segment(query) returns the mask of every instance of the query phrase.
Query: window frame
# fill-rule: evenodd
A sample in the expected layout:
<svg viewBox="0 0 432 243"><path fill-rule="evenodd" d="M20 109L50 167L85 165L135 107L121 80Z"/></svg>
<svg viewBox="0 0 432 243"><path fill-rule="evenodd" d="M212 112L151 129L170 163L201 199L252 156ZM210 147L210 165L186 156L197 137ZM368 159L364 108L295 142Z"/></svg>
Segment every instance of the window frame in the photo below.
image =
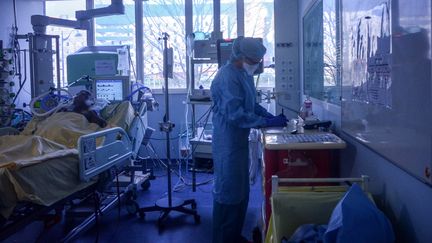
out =
<svg viewBox="0 0 432 243"><path fill-rule="evenodd" d="M245 5L244 0L236 0L236 10L237 32L237 36L244 36L245 32L244 22L245 16ZM185 0L185 31L186 35L187 35L193 32L193 0ZM221 13L220 9L221 5L221 0L213 0L213 16L214 18L213 31L220 32L221 22ZM171 92L176 93L187 93L190 84L189 79L190 67L189 62L190 61L186 60L186 88L170 88ZM142 78L138 73L137 78L143 80L146 75L144 71L144 59L143 55L136 55L136 68L135 66L137 72L142 69ZM96 32L94 23L94 19L91 23L90 28L87 32L87 45L95 45L95 40ZM138 39L143 40L144 35L142 31L135 31L135 43L143 43L136 40ZM86 0L86 10L94 8L95 4L95 0ZM143 8L142 2L138 1L134 1L135 3L135 11L138 12L137 6L141 8L141 13L143 12ZM135 26L143 26L142 18L140 19L135 18ZM162 87L160 88L152 89L156 93L162 93L163 89ZM137 24L137 21L141 21L142 22ZM44 13L45 11L45 3L44 5Z"/></svg>

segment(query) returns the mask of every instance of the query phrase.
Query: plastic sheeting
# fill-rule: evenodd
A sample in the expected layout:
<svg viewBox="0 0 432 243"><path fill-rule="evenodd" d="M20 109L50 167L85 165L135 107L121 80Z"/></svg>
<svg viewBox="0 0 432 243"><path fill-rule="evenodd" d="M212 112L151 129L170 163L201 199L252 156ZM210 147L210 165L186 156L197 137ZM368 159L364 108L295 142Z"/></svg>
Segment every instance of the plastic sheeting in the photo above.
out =
<svg viewBox="0 0 432 243"><path fill-rule="evenodd" d="M17 169L17 167L22 167L41 162L48 159L70 155L77 155L78 153L76 149L69 149L65 146L39 136L27 136L20 135L16 136L0 136L0 168L6 168Z"/></svg>
<svg viewBox="0 0 432 243"><path fill-rule="evenodd" d="M250 184L254 184L256 179L257 174L259 170L262 147L261 138L262 135L259 129L251 129L249 136L249 176Z"/></svg>
<svg viewBox="0 0 432 243"><path fill-rule="evenodd" d="M48 206L65 197L88 186L94 182L83 183L79 180L78 161L76 148L79 137L86 134L102 130L98 125L89 123L85 117L79 114L70 112L59 112L43 120L37 119L32 120L21 134L17 136L0 136L0 214L7 219L18 201L27 201L42 205ZM134 110L129 101L108 106L105 110L105 115L110 117L107 121L109 125L103 129L119 126L127 130L134 117Z"/></svg>
<svg viewBox="0 0 432 243"><path fill-rule="evenodd" d="M335 242L341 243L346 242L356 243L369 242L392 243L396 240L395 239L391 224L385 215L369 200L360 187L356 184L354 184L340 201L333 211L332 215L329 222L327 230L324 236L324 242L330 243Z"/></svg>

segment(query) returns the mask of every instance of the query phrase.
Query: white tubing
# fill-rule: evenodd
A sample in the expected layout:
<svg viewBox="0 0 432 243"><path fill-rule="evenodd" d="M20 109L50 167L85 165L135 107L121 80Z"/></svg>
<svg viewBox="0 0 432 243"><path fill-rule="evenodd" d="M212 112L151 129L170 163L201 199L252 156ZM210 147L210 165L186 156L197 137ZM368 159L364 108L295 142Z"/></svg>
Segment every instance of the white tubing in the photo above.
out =
<svg viewBox="0 0 432 243"><path fill-rule="evenodd" d="M53 91L49 91L42 94L32 99L30 103L30 108L33 115L40 117L44 117L56 112L62 108L69 106L71 103L71 101L65 102L67 103L61 103L56 107L50 110L43 113L39 113L39 112L35 110L34 106L35 102L41 99L52 92L61 91L65 92L71 99L72 100L73 97L68 90L60 88Z"/></svg>

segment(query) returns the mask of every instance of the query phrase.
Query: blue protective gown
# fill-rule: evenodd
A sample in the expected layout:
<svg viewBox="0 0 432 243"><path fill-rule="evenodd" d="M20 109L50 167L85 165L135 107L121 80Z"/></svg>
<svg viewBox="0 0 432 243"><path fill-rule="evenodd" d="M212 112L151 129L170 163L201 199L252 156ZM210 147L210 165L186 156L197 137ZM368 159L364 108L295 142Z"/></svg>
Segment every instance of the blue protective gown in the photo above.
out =
<svg viewBox="0 0 432 243"><path fill-rule="evenodd" d="M233 63L228 63L220 69L212 83L211 89L212 97L214 103L212 120L213 124L213 139L212 143L214 168L214 186L213 193L215 201L221 204L239 204L245 200L248 200L249 194L248 155L248 137L251 128L263 127L266 123L265 118L270 115L267 111L256 102L256 92L253 81L253 77L248 75L243 69L236 67Z"/></svg>

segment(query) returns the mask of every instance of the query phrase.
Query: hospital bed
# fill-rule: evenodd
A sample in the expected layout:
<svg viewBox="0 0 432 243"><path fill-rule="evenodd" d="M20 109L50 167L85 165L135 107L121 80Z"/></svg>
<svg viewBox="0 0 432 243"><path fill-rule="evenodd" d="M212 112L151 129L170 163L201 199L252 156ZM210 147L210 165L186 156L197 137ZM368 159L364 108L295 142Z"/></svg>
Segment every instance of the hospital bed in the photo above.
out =
<svg viewBox="0 0 432 243"><path fill-rule="evenodd" d="M94 213L85 213L88 217L65 237L63 241L70 241L82 231L89 227L105 211L120 203L120 199L131 190L136 188L138 182L142 184L143 180L137 180L136 172L140 171L142 179L148 179L144 175L148 170L141 165L134 165L147 127L147 107L145 102L140 105L138 110L134 110L129 102L125 102L116 105L125 108L120 111L113 109L118 117L116 119L125 121L124 127L114 127L82 135L78 139L75 149L70 153L63 154L58 157L49 157L45 160L28 166L7 168L0 167L0 212L2 212L3 221L0 226L0 242L21 229L29 223L42 218L46 226L59 221L66 204L69 209L75 208L75 201L94 202ZM102 200L99 191L105 191L103 187L113 181L112 168L116 168L114 173L116 176L114 193L108 195ZM15 135L18 131L8 128L0 129L0 135ZM120 174L131 179L123 184L118 180ZM132 198L125 199L131 203ZM18 136L7 137L13 139ZM58 117L63 115L57 112ZM122 166L123 172L119 173ZM74 116L78 115L68 114Z"/></svg>

